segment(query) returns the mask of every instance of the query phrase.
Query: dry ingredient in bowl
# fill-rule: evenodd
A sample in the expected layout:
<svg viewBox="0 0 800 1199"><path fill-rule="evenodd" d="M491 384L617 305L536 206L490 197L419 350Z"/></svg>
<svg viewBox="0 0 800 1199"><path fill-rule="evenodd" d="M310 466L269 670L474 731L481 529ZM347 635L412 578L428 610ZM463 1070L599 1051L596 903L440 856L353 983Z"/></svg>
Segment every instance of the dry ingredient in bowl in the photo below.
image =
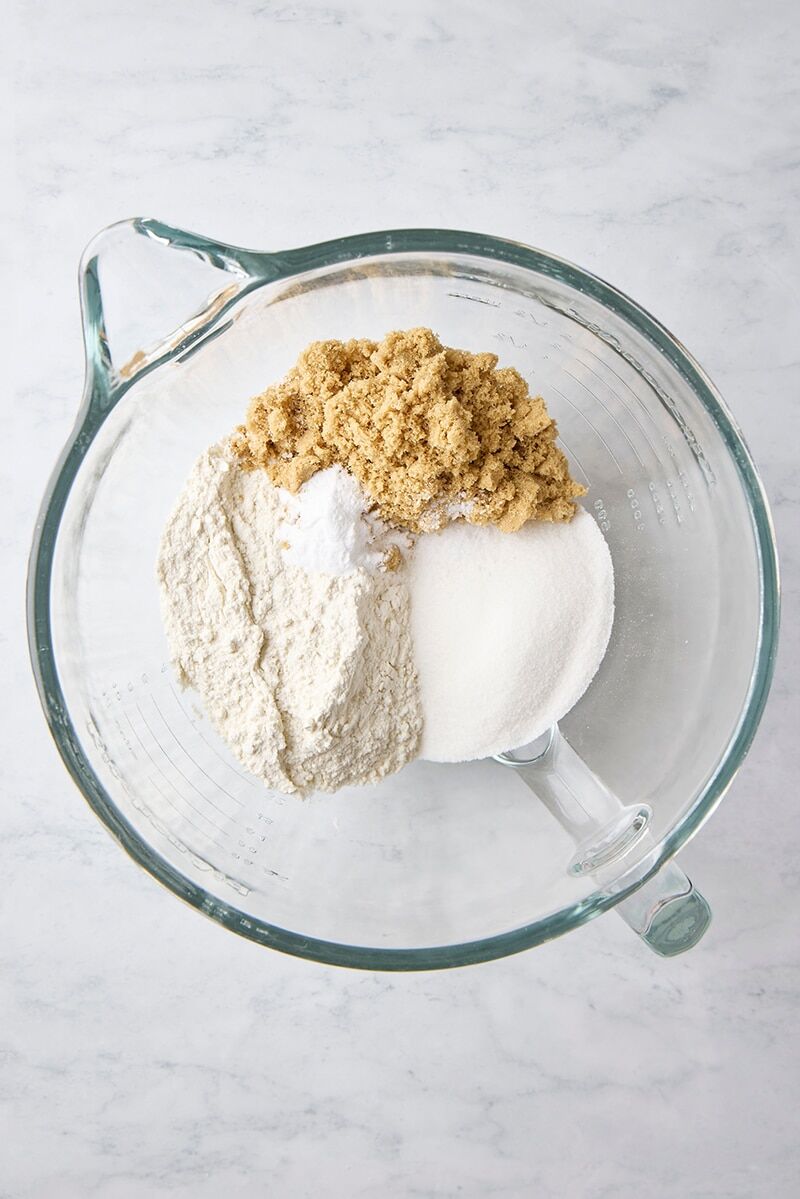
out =
<svg viewBox="0 0 800 1199"><path fill-rule="evenodd" d="M367 508L364 495L358 483L341 466L333 466L317 473L295 495L281 490L286 513L285 522L277 529L287 561L313 573L345 575L360 567L373 571L379 568L391 570L397 569L403 560L403 549L409 550L408 538L391 530Z"/></svg>
<svg viewBox="0 0 800 1199"><path fill-rule="evenodd" d="M347 785L374 782L417 755L422 719L409 629L409 601L404 569L383 570L384 558L394 558L392 539L381 544L381 529L374 521L362 528L353 480L320 476L316 488L328 501L323 514L315 491L290 503L264 472L242 472L228 440L207 450L194 467L163 533L158 565L164 623L179 681L198 690L208 717L243 765L272 788L285 792L332 791Z"/></svg>
<svg viewBox="0 0 800 1199"><path fill-rule="evenodd" d="M275 484L294 492L318 471L339 462L362 486L388 522L415 531L435 528L459 516L474 524L493 523L510 533L532 520L569 521L576 511L574 500L586 491L570 477L567 460L556 444L557 429L541 397L531 397L523 377L513 368L498 368L496 355L446 348L429 328L390 332L380 343L368 340L314 342L306 349L281 383L268 388L251 402L245 422L233 443L246 468L263 467Z"/></svg>
<svg viewBox="0 0 800 1199"><path fill-rule="evenodd" d="M489 527L452 524L435 535L419 538L410 565L412 637L424 718L420 756L435 761L460 761L484 757L531 742L565 715L580 699L597 670L607 648L614 616L614 588L611 558L605 539L591 516L582 510L570 524L531 522L511 537Z"/></svg>
<svg viewBox="0 0 800 1199"><path fill-rule="evenodd" d="M419 755L436 761L462 761L514 748L534 738L577 702L603 658L613 619L613 575L607 546L596 524L574 501L585 490L571 479L553 420L516 371L498 367L496 356L446 348L428 328L389 333L382 341L314 342L284 380L251 401L245 425L198 459L164 531L158 567L165 626L179 680L198 691L210 719L242 764L273 789L303 793L377 781Z"/></svg>

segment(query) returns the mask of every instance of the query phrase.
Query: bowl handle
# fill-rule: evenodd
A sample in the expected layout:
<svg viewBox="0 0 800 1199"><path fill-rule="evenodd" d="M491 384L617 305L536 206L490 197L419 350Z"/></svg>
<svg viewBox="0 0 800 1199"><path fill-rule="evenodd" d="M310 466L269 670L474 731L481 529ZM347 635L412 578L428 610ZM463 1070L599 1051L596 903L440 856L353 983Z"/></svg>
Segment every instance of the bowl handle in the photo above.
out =
<svg viewBox="0 0 800 1199"><path fill-rule="evenodd" d="M190 354L212 333L226 327L225 315L236 300L248 291L289 273L280 255L258 253L202 237L149 218L135 218L112 225L92 239L83 254L79 271L86 364L86 403L101 413L111 407L132 383L167 359Z"/></svg>
<svg viewBox="0 0 800 1199"><path fill-rule="evenodd" d="M620 861L635 845L655 844L650 830L652 810L647 803L623 805L585 763L564 738L555 725L541 739L521 749L497 755L496 761L516 770L573 840L576 849L566 868L575 877L590 875L606 887L617 912L650 948L662 956L673 956L695 946L710 925L711 913L708 903L674 861L667 862L653 874L626 883L621 890L612 880ZM621 893L621 899L613 900L614 893Z"/></svg>

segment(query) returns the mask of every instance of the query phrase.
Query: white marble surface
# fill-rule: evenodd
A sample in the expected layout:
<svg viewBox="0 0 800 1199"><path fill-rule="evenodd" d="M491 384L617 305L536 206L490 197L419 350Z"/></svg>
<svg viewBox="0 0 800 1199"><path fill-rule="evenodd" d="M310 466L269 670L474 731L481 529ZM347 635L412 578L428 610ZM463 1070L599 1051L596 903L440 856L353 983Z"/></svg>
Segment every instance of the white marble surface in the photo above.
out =
<svg viewBox="0 0 800 1199"><path fill-rule="evenodd" d="M0 1009L0 1194L31 1199L257 1196L372 1199L484 1197L789 1197L798 1177L798 733L798 282L798 28L793 0L555 3L328 2L12 0L18 181L0 194L14 296L3 415L2 855ZM773 694L755 746L721 810L680 859L714 904L716 922L701 948L669 963L652 957L612 915L544 948L487 966L424 976L373 976L324 968L262 951L200 918L140 873L93 819L50 746L29 675L23 631L22 571L38 497L75 412L83 375L75 279L78 254L92 233L113 220L144 213L242 244L277 248L371 228L432 224L489 231L545 246L598 272L641 300L689 345L719 384L744 428L768 485L781 543L786 596L782 651Z"/></svg>

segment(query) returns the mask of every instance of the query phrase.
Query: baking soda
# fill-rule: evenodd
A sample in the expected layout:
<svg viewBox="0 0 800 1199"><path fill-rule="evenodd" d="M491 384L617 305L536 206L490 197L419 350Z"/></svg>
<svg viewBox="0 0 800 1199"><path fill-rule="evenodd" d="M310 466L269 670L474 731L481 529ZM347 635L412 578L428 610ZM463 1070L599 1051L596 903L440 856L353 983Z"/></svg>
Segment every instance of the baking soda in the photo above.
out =
<svg viewBox="0 0 800 1199"><path fill-rule="evenodd" d="M383 554L375 548L377 528L366 519L367 502L359 483L339 465L318 472L305 482L295 495L281 489L279 493L285 506L286 519L279 529L279 535L285 543L284 553L288 561L308 572L345 576L361 568L373 571L379 564Z"/></svg>

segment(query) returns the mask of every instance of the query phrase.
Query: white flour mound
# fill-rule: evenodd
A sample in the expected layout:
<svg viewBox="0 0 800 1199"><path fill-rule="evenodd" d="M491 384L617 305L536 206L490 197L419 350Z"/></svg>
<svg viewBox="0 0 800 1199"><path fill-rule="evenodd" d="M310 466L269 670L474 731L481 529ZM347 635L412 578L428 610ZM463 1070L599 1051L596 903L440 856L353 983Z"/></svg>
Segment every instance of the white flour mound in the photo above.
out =
<svg viewBox="0 0 800 1199"><path fill-rule="evenodd" d="M262 470L241 471L227 440L205 452L194 466L163 535L158 564L163 618L174 663L182 684L197 689L210 719L242 764L270 787L285 792L334 791L345 785L371 783L400 768L418 753L421 713L411 642L407 570L380 571L360 529L317 570L303 569L308 540L293 553L285 546L286 521L304 522ZM341 492L342 480L316 483L316 489ZM361 519L348 492L343 498L353 522ZM306 511L306 526L313 523L314 503ZM331 541L324 529L322 543Z"/></svg>
<svg viewBox="0 0 800 1199"><path fill-rule="evenodd" d="M532 742L575 705L596 673L608 645L614 614L613 570L608 546L592 517L581 509L570 523L530 522L511 535L492 527L457 522L418 539L410 567L412 635L423 709L422 757L434 761L461 761L488 756Z"/></svg>

